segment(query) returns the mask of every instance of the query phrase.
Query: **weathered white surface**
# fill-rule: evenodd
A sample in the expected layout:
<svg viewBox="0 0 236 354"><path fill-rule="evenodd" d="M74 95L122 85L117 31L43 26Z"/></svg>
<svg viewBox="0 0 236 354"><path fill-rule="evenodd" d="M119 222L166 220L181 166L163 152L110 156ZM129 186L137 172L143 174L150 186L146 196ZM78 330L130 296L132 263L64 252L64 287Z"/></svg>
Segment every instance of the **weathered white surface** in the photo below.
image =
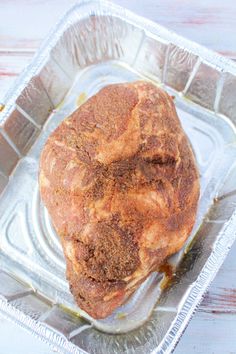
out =
<svg viewBox="0 0 236 354"><path fill-rule="evenodd" d="M126 7L139 14L158 22L182 35L233 58L236 58L236 0L115 0L116 3ZM11 84L13 84L16 77L29 62L38 46L49 30L66 10L76 2L72 0L0 0L0 101ZM222 354L236 353L236 243L210 288L198 311L193 318L176 349L175 354L207 353ZM11 324L7 321L0 318L0 354L49 354L54 353L49 347L27 333ZM12 337L12 342L8 339L7 333Z"/></svg>
<svg viewBox="0 0 236 354"><path fill-rule="evenodd" d="M56 354L56 351L50 348L48 344L43 342L30 334L15 324L10 322L4 318L0 317L0 354Z"/></svg>

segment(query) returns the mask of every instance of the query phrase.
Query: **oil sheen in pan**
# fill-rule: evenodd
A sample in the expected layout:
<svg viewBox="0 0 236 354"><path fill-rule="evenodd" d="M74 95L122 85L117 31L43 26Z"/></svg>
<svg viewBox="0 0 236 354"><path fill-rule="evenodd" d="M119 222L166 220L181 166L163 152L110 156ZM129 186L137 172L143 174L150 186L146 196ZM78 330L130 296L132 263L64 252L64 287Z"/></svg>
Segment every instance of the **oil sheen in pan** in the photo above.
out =
<svg viewBox="0 0 236 354"><path fill-rule="evenodd" d="M153 273L137 290L124 305L119 308L110 316L102 320L95 320L79 309L74 302L69 290L65 275L65 262L61 246L57 235L51 223L49 216L47 212L41 203L38 190L37 189L33 204L35 230L39 241L37 247L41 256L46 259L47 266L52 263L52 274L62 274L63 279L58 279L58 284L55 283L55 288L59 288L59 282L64 286L63 291L72 300L65 302L65 295L61 302L72 310L78 312L85 318L89 320L96 328L109 333L120 333L135 329L140 326L147 320L160 296L162 288L161 281L163 274ZM202 217L206 212L218 186L216 182L211 180L213 169L217 175L215 166L223 141L216 128L212 127L210 121L204 117L198 120L190 113L185 110L186 107L179 107L178 114L185 131L189 137L195 153L201 177L201 194L198 213L196 223L193 231L182 250L177 254L170 258L169 263L175 267L180 261L186 248L191 241L194 235L202 221ZM99 64L83 71L77 76L76 81L62 104L53 114L45 126L45 132L48 136L63 119L76 109L77 105L82 103L85 97L89 97L95 93L101 88L111 83L129 81L140 79L140 75L134 71L116 62L110 63ZM60 302L60 294L58 293L58 299ZM171 309L171 311L177 311L177 309Z"/></svg>
<svg viewBox="0 0 236 354"><path fill-rule="evenodd" d="M164 277L164 274L153 272L147 279L126 302L126 303L114 311L112 315L102 320L95 320L77 307L73 300L69 303L66 304L69 309L81 315L92 323L96 328L109 333L120 333L132 330L142 325L147 320L151 313L155 304L161 293L161 281ZM55 269L56 273L65 273L65 261L62 248L59 237L56 232L53 226L49 215L46 209L43 205L40 198L39 190L36 188L33 198L33 208L32 208L34 223L33 222L36 238L37 248L41 257L45 258L46 263L50 260L51 266ZM69 288L65 287L64 291L67 292Z"/></svg>

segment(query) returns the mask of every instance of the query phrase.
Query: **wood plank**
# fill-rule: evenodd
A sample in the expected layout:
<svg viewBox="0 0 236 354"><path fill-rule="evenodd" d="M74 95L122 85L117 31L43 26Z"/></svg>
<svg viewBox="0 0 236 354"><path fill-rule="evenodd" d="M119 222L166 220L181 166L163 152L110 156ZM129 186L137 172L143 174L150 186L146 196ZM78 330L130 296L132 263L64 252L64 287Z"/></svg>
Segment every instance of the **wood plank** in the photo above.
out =
<svg viewBox="0 0 236 354"><path fill-rule="evenodd" d="M44 37L48 34L49 31L59 19L75 2L75 0L23 0L12 0L10 1L0 0L0 14L1 18L0 27L0 49L7 48L30 48L36 50Z"/></svg>
<svg viewBox="0 0 236 354"><path fill-rule="evenodd" d="M223 265L220 269L209 290L205 296L198 311L210 313L225 314L227 313L236 314L236 259L235 255L236 253L236 243L235 243L229 253ZM235 342L235 350L236 348L236 340ZM236 322L236 315L235 320Z"/></svg>
<svg viewBox="0 0 236 354"><path fill-rule="evenodd" d="M8 77L14 76L18 76L22 71L30 62L34 53L35 52L11 52L13 51L1 52L0 50L0 75L1 77L5 77L10 76Z"/></svg>
<svg viewBox="0 0 236 354"><path fill-rule="evenodd" d="M221 52L230 56L236 56L235 40L236 36L236 28L235 24L236 12L235 0L190 0L157 0L115 0L114 2L167 27L186 37L196 41L210 48ZM36 49L41 41L59 18L75 3L75 0L43 0L39 1L15 0L8 1L0 0L0 14L1 18L0 29L0 48L32 48ZM19 10L22 15L22 22L19 14Z"/></svg>
<svg viewBox="0 0 236 354"><path fill-rule="evenodd" d="M236 58L236 27L235 23L236 15L235 0L176 0L115 0L116 3L153 20L188 38L230 57ZM74 4L76 0L0 0L0 100L19 74L28 64L33 54L49 31L63 14L67 10ZM176 354L191 353L210 353L221 354L236 353L236 276L236 244L235 244L206 295L197 312L186 331L176 349ZM2 348L0 344L0 353Z"/></svg>
<svg viewBox="0 0 236 354"><path fill-rule="evenodd" d="M229 314L224 314L222 315L205 313L201 312L197 312L194 316L193 320L189 324L183 336L180 340L174 352L176 354L236 354L236 346L235 342L236 334L235 315Z"/></svg>
<svg viewBox="0 0 236 354"><path fill-rule="evenodd" d="M8 51L0 51L0 103L8 89L13 86L15 80L22 71L30 62L34 53L35 52L31 50L29 51L6 50Z"/></svg>
<svg viewBox="0 0 236 354"><path fill-rule="evenodd" d="M189 38L231 57L236 58L236 51L234 38L236 38L236 27L233 20L236 16L236 9L233 0L225 0L224 2L212 0L205 1L201 0L192 0L190 6L188 0L146 0L144 6L144 0L115 0L116 3L157 22ZM42 41L49 31L59 19L75 2L74 0L48 0L35 1L17 0L6 1L0 0L0 14L1 18L0 27L0 101L2 100L6 92L14 82L14 77L18 75L26 66L29 62L31 56L37 49ZM19 15L19 11L23 14L21 19Z"/></svg>
<svg viewBox="0 0 236 354"><path fill-rule="evenodd" d="M199 354L207 353L212 354L236 354L236 275L235 277L236 271L236 244L234 244L227 257L224 263L210 287L198 309L187 328L176 348L175 354Z"/></svg>
<svg viewBox="0 0 236 354"><path fill-rule="evenodd" d="M231 57L236 57L236 49L235 45L236 31L235 21L236 17L236 8L234 0L176 0L157 0L159 1L149 0L145 1L141 0L134 1L124 0L115 0L115 2L130 9L139 14L153 20L174 31L211 49L215 50Z"/></svg>

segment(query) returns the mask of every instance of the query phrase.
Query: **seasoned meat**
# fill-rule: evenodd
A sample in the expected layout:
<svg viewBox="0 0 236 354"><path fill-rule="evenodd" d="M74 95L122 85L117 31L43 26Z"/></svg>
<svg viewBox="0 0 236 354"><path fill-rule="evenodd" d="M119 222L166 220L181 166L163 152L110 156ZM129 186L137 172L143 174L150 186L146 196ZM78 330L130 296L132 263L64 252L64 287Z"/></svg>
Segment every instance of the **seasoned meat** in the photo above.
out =
<svg viewBox="0 0 236 354"><path fill-rule="evenodd" d="M109 315L128 298L153 270L157 269L166 258L180 249L191 232L195 219L199 194L199 177L191 147L178 119L172 98L161 89L148 82L139 81L132 83L109 85L90 98L68 118L64 120L48 139L41 155L39 180L42 199L49 212L54 226L61 240L67 264L67 276L72 294L79 306L94 318L103 318Z"/></svg>

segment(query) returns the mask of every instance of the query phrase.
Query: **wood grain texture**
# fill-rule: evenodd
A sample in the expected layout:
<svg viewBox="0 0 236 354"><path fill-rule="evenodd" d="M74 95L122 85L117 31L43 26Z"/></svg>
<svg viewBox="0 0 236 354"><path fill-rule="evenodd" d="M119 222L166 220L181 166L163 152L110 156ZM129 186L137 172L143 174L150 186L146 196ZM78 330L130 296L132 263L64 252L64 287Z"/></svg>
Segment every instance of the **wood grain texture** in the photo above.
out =
<svg viewBox="0 0 236 354"><path fill-rule="evenodd" d="M115 0L116 3L153 20L188 38L204 45L223 54L236 59L236 0L131 0ZM66 10L76 2L72 0L0 0L0 101L21 71L26 67L42 40ZM236 256L236 243L220 270L191 322L175 350L175 354L208 353L223 354L236 353ZM0 340L0 354L2 353Z"/></svg>
<svg viewBox="0 0 236 354"><path fill-rule="evenodd" d="M114 0L117 4L125 7L141 15L151 19L184 36L232 58L236 58L236 49L235 45L236 31L235 21L236 17L236 8L234 0L155 0ZM73 0L8 0L0 0L0 97L0 101L3 100L5 93L14 82L13 75L15 71L11 72L13 62L19 70L16 75L28 65L29 61L28 53L33 54L39 46L42 40L60 17L77 1ZM27 56L21 54L27 52ZM1 69L4 64L4 71Z"/></svg>
<svg viewBox="0 0 236 354"><path fill-rule="evenodd" d="M236 354L236 279L235 275L236 269L236 244L234 244L229 254L210 287L197 311L190 322L185 332L179 342L175 350L175 354Z"/></svg>

